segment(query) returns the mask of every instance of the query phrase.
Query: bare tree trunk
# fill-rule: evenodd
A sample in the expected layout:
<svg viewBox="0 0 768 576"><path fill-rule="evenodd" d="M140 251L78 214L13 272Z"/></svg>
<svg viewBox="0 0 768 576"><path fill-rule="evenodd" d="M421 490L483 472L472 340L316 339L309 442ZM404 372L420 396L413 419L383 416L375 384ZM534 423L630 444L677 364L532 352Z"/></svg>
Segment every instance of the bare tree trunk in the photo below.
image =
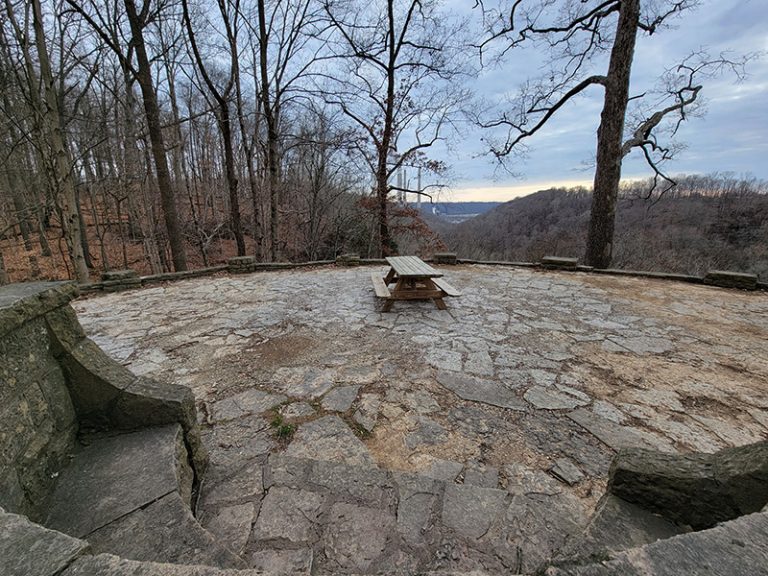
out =
<svg viewBox="0 0 768 576"><path fill-rule="evenodd" d="M268 40L266 24L266 13L265 0L258 0L259 38L260 71L261 87L261 96L263 111L267 125L267 168L270 205L270 261L279 261L278 212L278 191L280 176L279 169L277 115L270 98L269 87L268 60Z"/></svg>
<svg viewBox="0 0 768 576"><path fill-rule="evenodd" d="M625 117L628 103L630 76L640 12L640 0L621 0L616 36L611 53L608 72L605 82L605 97L598 134L596 163L591 212L585 259L586 264L598 268L606 268L610 266L612 258L617 199L621 174L623 133Z"/></svg>
<svg viewBox="0 0 768 576"><path fill-rule="evenodd" d="M151 144L152 152L161 199L174 269L178 271L187 271L187 264L183 238L172 183L170 178L157 96L154 89L150 64L143 36L143 23L139 17L134 0L124 0L136 52L138 67L136 77L141 90Z"/></svg>
<svg viewBox="0 0 768 576"><path fill-rule="evenodd" d="M41 79L44 90L44 99L41 103L44 107L43 120L49 145L51 147L53 176L62 215L62 225L71 262L72 262L75 278L80 283L86 283L90 280L82 245L82 235L85 231L81 230L71 160L62 132L59 114L58 99L55 89L45 40L40 0L32 0L33 12L33 25Z"/></svg>
<svg viewBox="0 0 768 576"><path fill-rule="evenodd" d="M251 197L253 216L253 236L255 244L255 256L257 261L262 260L262 250L263 234L260 220L261 216L260 202L253 163L254 155L254 143L251 139L246 126L245 115L242 94L242 87L239 66L235 69L236 110L240 132L241 139L244 151L248 181Z"/></svg>

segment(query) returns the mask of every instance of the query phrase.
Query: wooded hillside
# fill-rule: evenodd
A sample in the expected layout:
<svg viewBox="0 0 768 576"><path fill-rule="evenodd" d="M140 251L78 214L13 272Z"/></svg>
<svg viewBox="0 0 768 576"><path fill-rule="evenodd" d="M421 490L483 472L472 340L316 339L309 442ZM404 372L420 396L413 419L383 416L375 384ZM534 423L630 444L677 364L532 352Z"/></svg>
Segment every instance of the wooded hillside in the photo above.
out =
<svg viewBox="0 0 768 576"><path fill-rule="evenodd" d="M644 197L643 191L648 189L648 182L638 182L623 186L618 207L614 266L618 268L700 274L710 269L725 269L759 274L763 278L768 278L768 183L751 179L737 179L727 175L679 177L677 187L661 196ZM547 254L583 258L591 198L590 191L583 189L550 189L513 200L475 218L454 226L431 222L440 232L447 245L462 257L483 260L538 261Z"/></svg>

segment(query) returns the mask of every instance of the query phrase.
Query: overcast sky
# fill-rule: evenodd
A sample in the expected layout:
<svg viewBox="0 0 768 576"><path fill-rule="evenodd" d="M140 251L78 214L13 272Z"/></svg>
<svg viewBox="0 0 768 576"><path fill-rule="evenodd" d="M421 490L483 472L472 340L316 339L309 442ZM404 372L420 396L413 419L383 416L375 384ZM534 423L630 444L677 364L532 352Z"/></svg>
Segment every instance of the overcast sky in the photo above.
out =
<svg viewBox="0 0 768 576"><path fill-rule="evenodd" d="M570 102L544 129L528 140L529 152L524 160L515 164L513 170L522 176L518 179L496 169L488 157L477 157L484 151L481 132L468 126L452 151L441 154L452 167L451 190L439 196L444 201L491 200L503 201L555 185L591 185L593 171L590 165L595 153L596 133L601 107L602 88L593 87L582 97ZM702 94L706 104L706 115L685 122L676 139L687 145L666 168L671 174L692 173L731 172L768 179L768 57L764 56L748 65L749 77L737 84L732 76L707 81ZM675 21L675 27L649 37L639 36L633 68L631 93L636 94L652 86L660 73L692 52L704 47L713 55L731 49L735 54L768 51L768 0L705 0L698 9ZM473 87L479 93L492 100L512 95L526 76L535 74L535 56L521 51L512 51L503 67L484 70ZM624 161L623 174L625 178L643 178L652 175L639 154L632 154ZM473 5L472 0L449 0L455 6Z"/></svg>

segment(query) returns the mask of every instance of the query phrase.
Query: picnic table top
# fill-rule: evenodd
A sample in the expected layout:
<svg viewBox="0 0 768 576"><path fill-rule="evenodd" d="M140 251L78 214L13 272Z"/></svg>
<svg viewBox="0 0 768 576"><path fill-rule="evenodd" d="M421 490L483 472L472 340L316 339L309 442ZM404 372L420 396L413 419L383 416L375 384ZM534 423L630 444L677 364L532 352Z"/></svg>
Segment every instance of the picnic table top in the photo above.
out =
<svg viewBox="0 0 768 576"><path fill-rule="evenodd" d="M443 276L443 274L426 263L416 256L398 256L394 257L386 257L386 260L399 277L409 278L438 278Z"/></svg>

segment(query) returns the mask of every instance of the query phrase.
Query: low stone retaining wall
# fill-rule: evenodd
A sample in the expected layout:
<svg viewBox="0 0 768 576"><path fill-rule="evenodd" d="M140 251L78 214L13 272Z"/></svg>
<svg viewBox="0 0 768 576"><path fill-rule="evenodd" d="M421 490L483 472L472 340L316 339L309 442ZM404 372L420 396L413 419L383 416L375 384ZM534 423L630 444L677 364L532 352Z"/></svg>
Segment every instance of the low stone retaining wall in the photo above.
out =
<svg viewBox="0 0 768 576"><path fill-rule="evenodd" d="M200 440L193 396L187 387L164 384L136 376L108 356L85 335L69 302L78 295L77 286L69 283L27 283L0 287L0 507L37 518L60 471L68 464L75 447L77 434L83 428L95 430L132 430L148 426L180 424L197 475L203 472L206 459Z"/></svg>
<svg viewBox="0 0 768 576"><path fill-rule="evenodd" d="M310 261L301 263L281 262L257 262L254 256L232 257L226 264L184 272L174 272L140 277L134 270L119 270L103 273L102 281L78 286L81 292L112 292L132 289L151 284L208 276L226 272L230 274L245 274L263 271L271 271L299 269L334 265L344 267L363 265L386 265L386 259L366 259L354 254L344 254L333 260ZM442 265L469 264L531 268L536 268L669 280L682 282L748 290L768 290L768 283L760 283L756 275L725 271L710 271L703 277L682 274L618 269L599 269L578 264L578 259L555 256L546 256L538 263L530 262L485 261L459 258L455 253L436 253L433 258L425 258L426 262Z"/></svg>

